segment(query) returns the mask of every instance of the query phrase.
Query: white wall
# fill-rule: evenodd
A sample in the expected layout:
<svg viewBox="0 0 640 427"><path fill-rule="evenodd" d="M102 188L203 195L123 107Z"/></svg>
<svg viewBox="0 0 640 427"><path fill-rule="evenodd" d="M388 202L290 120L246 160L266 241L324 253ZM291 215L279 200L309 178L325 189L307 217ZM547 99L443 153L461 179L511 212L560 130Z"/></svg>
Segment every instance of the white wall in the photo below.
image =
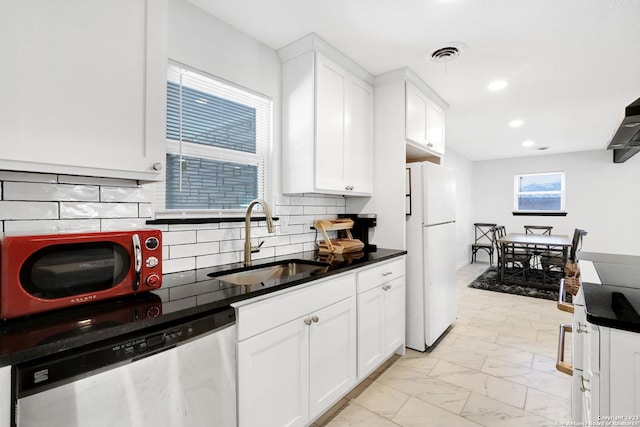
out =
<svg viewBox="0 0 640 427"><path fill-rule="evenodd" d="M469 160L448 147L443 160L443 166L455 169L456 183L456 195L457 199L456 208L456 265L458 268L467 264L470 262L470 246L473 239L473 211L472 206L473 163Z"/></svg>
<svg viewBox="0 0 640 427"><path fill-rule="evenodd" d="M604 252L640 255L640 227L637 222L640 209L640 154L621 164L614 164L611 151L599 150L562 154L474 162L472 189L473 219L469 222L493 222L506 225L508 232L522 232L524 224L551 225L555 234L572 235L575 228L582 228L588 231L582 245L585 251ZM567 217L513 216L513 176L517 174L565 171Z"/></svg>

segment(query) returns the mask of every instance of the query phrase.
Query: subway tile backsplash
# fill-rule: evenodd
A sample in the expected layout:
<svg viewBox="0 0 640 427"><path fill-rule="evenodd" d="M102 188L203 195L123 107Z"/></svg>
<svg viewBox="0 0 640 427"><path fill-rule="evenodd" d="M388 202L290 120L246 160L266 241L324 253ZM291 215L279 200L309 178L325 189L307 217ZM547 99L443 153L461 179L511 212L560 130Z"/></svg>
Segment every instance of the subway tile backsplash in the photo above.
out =
<svg viewBox="0 0 640 427"><path fill-rule="evenodd" d="M152 199L153 194L150 186L140 185L136 180L0 171L0 232L7 234L30 234L63 232L106 231L148 227L145 222L153 217ZM264 241L259 253L252 254L252 259L261 259L315 249L315 241L322 238L311 226L316 219L335 218L338 213L345 213L345 199L341 196L328 196L313 194L276 195L272 211L280 220L275 222L275 234L268 233L265 221L253 222L251 228L251 239L254 246ZM163 230L163 268L165 273L175 273L242 261L245 232L244 223L221 223L217 224L181 224L152 226Z"/></svg>

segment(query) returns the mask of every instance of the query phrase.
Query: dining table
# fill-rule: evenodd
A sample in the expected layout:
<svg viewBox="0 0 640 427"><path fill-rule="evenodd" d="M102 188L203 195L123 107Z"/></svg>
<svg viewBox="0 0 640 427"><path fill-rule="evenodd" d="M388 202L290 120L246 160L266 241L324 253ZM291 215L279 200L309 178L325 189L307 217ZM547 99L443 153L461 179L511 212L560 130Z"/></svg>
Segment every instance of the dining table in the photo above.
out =
<svg viewBox="0 0 640 427"><path fill-rule="evenodd" d="M548 250L555 250L562 251L563 257L566 265L569 249L572 245L571 239L566 235L529 234L521 233L510 233L497 240L501 243L501 259L505 260L505 249L508 245L514 248L527 249L543 247ZM504 277L505 263L502 261L500 268L500 280L504 283Z"/></svg>

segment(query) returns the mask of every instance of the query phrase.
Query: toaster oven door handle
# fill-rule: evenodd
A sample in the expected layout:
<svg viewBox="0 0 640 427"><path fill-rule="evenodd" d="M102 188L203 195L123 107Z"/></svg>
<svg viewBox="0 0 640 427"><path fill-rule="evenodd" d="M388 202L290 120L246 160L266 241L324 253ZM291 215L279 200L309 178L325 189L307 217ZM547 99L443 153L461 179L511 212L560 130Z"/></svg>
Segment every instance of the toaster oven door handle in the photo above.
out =
<svg viewBox="0 0 640 427"><path fill-rule="evenodd" d="M139 235L137 234L133 234L132 239L133 243L134 259L135 275L135 279L133 285L133 290L136 291L139 289L141 276L142 260L142 253Z"/></svg>

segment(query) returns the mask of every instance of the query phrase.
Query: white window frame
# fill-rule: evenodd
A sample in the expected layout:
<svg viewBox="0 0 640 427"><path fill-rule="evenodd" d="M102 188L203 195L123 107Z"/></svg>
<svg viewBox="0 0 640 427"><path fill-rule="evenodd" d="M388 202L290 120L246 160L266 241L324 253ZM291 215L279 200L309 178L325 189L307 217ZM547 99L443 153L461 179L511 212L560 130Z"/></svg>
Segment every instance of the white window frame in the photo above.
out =
<svg viewBox="0 0 640 427"><path fill-rule="evenodd" d="M562 213L566 212L566 186L565 173L561 171L556 171L554 172L533 173L519 174L514 175L514 183L513 200L514 212L551 213ZM525 210L519 209L518 201L520 194L560 194L561 203L560 210L531 210L529 209ZM544 175L560 175L561 179L561 190L557 191L549 191L531 192L521 193L519 190L519 181L521 177L542 176Z"/></svg>
<svg viewBox="0 0 640 427"><path fill-rule="evenodd" d="M266 112L267 116L264 120L256 119L256 138L262 138L256 142L256 153L250 153L166 138L165 130L166 150L165 154L174 154L228 162L254 165L258 166L258 176L262 175L261 183L258 187L258 193L257 197L266 200L268 204L272 206L271 177L271 170L273 146L273 102L272 98L220 78L169 59L168 74L178 68L180 73L192 73L211 80L213 88L219 90L206 90L213 95L229 99L233 101L243 103L254 98L260 102L269 102ZM166 167L164 167L164 181L154 184L156 196L154 203L155 219L184 218L237 217L240 213L244 214L245 209L166 209ZM237 97L233 96L235 91L240 91L241 95ZM256 210L262 209L258 204ZM201 86L197 90L204 90Z"/></svg>

